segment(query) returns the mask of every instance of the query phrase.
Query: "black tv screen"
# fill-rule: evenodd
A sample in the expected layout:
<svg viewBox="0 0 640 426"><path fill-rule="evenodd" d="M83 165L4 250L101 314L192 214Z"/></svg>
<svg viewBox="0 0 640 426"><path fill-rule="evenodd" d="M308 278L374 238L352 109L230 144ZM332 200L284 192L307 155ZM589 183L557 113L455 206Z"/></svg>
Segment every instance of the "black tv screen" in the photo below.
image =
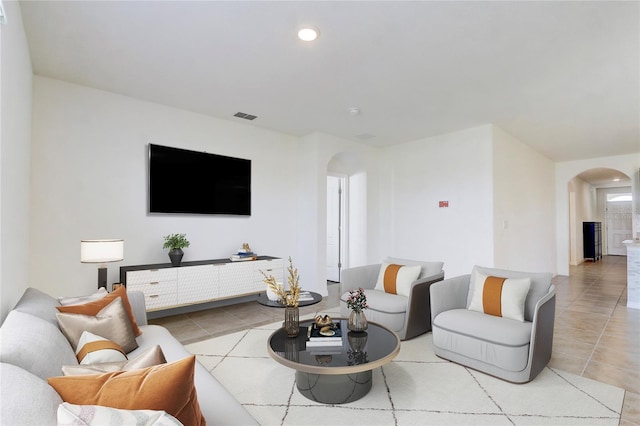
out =
<svg viewBox="0 0 640 426"><path fill-rule="evenodd" d="M157 213L251 215L251 160L149 144L149 212Z"/></svg>

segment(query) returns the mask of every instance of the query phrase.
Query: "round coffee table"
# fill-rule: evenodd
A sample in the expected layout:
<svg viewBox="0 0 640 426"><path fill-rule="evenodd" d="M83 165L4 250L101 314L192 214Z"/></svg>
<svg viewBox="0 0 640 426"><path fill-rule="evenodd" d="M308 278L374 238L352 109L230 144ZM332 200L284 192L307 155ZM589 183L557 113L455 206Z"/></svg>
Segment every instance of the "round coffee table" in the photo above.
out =
<svg viewBox="0 0 640 426"><path fill-rule="evenodd" d="M394 332L379 324L370 322L367 331L362 333L356 333L348 331L346 318L334 319L334 322L341 322L340 327L343 333L341 346L307 347L307 330L309 325L313 324L312 320L300 322L300 334L295 338L288 338L282 328L274 332L268 339L267 348L271 357L279 363L296 370L296 385L302 395L316 402L330 404L339 404L353 402L365 396L372 388L372 370L390 362L400 351L400 340Z"/></svg>
<svg viewBox="0 0 640 426"><path fill-rule="evenodd" d="M268 299L266 292L261 292L258 296L256 300L259 303L266 306L280 308L286 307L278 301L273 301ZM323 298L321 294L314 292L308 291L311 300L299 300L298 306L300 307L312 305L320 302Z"/></svg>

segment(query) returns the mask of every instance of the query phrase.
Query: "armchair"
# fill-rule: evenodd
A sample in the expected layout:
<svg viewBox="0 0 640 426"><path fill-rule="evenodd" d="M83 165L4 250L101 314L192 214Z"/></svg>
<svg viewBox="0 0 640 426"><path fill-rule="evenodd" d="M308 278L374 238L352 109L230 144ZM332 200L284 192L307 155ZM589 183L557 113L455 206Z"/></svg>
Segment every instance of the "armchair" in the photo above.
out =
<svg viewBox="0 0 640 426"><path fill-rule="evenodd" d="M414 261L405 259L387 258L383 263L368 265L342 270L341 281L340 311L343 316L348 316L350 312L346 302L350 291L364 288L369 308L365 311L368 320L382 324L397 333L401 340L407 340L431 330L431 319L429 297L429 287L435 282L444 279L443 262L430 262ZM416 279L411 282L406 295L390 293L376 289L382 266L389 264L412 266L420 266L420 271Z"/></svg>
<svg viewBox="0 0 640 426"><path fill-rule="evenodd" d="M511 271L475 266L471 274L452 278L436 283L430 287L433 343L434 352L438 356L514 383L523 383L531 381L544 369L551 357L555 311L555 288L551 283L552 273L531 273ZM530 286L522 305L524 321L484 313L469 308L473 301L475 286L486 289L486 277L501 277L515 279L530 279ZM505 295L504 290L501 297L504 305Z"/></svg>

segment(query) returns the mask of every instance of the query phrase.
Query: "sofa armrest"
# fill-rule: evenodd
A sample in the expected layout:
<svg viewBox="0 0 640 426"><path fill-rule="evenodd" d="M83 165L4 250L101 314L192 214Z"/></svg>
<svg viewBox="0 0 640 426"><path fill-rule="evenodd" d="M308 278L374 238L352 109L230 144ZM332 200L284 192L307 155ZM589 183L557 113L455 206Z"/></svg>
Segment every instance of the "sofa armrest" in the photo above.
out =
<svg viewBox="0 0 640 426"><path fill-rule="evenodd" d="M381 264L371 264L373 265L368 265L344 269L341 274L340 295L341 295L350 290L356 290L361 287L364 289L374 289L375 287L380 270Z"/></svg>
<svg viewBox="0 0 640 426"><path fill-rule="evenodd" d="M148 324L147 317L144 293L140 291L128 291L127 294L134 316L138 325L141 326Z"/></svg>
<svg viewBox="0 0 640 426"><path fill-rule="evenodd" d="M556 290L554 285L551 285L547 294L538 301L535 308L532 324L532 333L529 357L531 364L531 378L535 377L548 363L551 357L553 340L555 315Z"/></svg>
<svg viewBox="0 0 640 426"><path fill-rule="evenodd" d="M460 276L447 279L434 283L430 287L430 292L431 314L432 321L439 313L453 309L462 309L466 308L467 298L470 281L470 274Z"/></svg>
<svg viewBox="0 0 640 426"><path fill-rule="evenodd" d="M423 278L412 283L408 301L407 310L406 327L405 340L409 339L431 330L431 317L430 294L430 289L431 285L444 279L444 270L438 274Z"/></svg>

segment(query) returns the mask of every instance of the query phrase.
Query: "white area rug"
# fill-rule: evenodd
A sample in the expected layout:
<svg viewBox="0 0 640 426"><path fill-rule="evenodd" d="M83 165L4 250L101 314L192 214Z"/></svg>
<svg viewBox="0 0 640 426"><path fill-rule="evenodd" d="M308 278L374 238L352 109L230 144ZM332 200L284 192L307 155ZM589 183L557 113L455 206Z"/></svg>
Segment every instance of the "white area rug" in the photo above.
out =
<svg viewBox="0 0 640 426"><path fill-rule="evenodd" d="M521 385L511 384L436 357L433 353L430 333L402 343L401 351L394 361L373 371L373 386L369 394L356 402L340 405L324 405L316 403L300 395L295 385L295 372L271 359L267 351L267 339L282 323L277 323L199 342L186 346L262 425L451 425L456 424L491 425L618 425L624 396L623 389L546 367L534 381Z"/></svg>

